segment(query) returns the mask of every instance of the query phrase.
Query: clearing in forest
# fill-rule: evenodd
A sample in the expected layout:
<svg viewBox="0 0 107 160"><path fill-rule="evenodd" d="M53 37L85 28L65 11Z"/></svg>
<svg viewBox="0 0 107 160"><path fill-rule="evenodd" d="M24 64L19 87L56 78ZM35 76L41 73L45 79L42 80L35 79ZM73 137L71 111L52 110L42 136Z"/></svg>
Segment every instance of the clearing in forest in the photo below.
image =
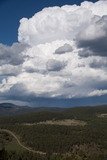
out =
<svg viewBox="0 0 107 160"><path fill-rule="evenodd" d="M65 119L63 120L48 120L36 123L25 123L24 125L30 126L35 125L42 125L40 124L49 125L58 125L71 126L85 126L87 123L83 121L79 120L71 119Z"/></svg>
<svg viewBox="0 0 107 160"><path fill-rule="evenodd" d="M107 113L102 113L104 114L98 114L97 117L102 118L107 118Z"/></svg>

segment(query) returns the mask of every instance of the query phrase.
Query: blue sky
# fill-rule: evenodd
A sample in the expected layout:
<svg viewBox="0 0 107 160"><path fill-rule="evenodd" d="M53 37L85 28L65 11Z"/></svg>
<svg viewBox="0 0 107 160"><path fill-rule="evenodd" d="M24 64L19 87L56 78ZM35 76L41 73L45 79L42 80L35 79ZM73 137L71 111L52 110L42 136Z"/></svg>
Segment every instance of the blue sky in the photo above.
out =
<svg viewBox="0 0 107 160"><path fill-rule="evenodd" d="M18 103L36 106L55 106L64 107L87 105L107 104L107 1L105 0L94 1L72 0L0 0L0 102L9 102ZM58 6L60 7L53 7Z"/></svg>
<svg viewBox="0 0 107 160"><path fill-rule="evenodd" d="M19 20L24 17L30 18L35 13L41 10L45 7L56 6L61 6L67 4L71 5L74 4L79 4L84 0L0 0L0 43L2 43L6 44L11 45L12 43L17 41L17 32L19 25ZM95 2L94 0L93 2Z"/></svg>

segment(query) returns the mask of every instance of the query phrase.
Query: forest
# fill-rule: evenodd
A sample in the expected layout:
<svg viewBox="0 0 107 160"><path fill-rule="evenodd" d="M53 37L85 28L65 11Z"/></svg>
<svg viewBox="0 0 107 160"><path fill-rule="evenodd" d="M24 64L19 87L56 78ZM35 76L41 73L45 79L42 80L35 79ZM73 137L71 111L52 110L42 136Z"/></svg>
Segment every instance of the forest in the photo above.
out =
<svg viewBox="0 0 107 160"><path fill-rule="evenodd" d="M21 114L22 115L4 116L0 117L0 160L106 160L107 158L107 106L98 106L96 107L81 107L62 109L55 110L49 111L45 109L41 111ZM84 122L84 125L79 125L79 123L75 125L71 123L70 125L66 125L65 123L60 125L56 123L49 124L45 123L40 123L49 121L56 122L56 121L61 122L63 121L68 122L67 120L73 120L74 122ZM10 134L5 132L5 130L12 132L17 138L16 140L14 136ZM22 146L26 146L29 150L27 150ZM18 145L17 139L20 140ZM22 145L21 147L20 142Z"/></svg>

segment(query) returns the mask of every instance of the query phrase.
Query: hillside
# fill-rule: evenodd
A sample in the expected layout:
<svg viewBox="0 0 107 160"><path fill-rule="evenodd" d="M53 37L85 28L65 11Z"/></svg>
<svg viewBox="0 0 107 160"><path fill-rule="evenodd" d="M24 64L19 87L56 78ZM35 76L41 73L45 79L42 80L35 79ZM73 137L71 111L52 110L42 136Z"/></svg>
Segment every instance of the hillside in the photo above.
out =
<svg viewBox="0 0 107 160"><path fill-rule="evenodd" d="M31 107L25 106L20 106L9 103L0 103L0 116L4 116L15 115L25 113L30 111L31 109Z"/></svg>
<svg viewBox="0 0 107 160"><path fill-rule="evenodd" d="M58 111L61 110L59 111L63 110L63 108L53 107L52 108L48 107L36 107L22 106L17 105L10 103L0 103L0 116L9 116L18 115L31 112L34 112L45 111L43 110L48 111Z"/></svg>
<svg viewBox="0 0 107 160"><path fill-rule="evenodd" d="M45 160L91 160L89 159L96 160L102 160L107 159L107 106L106 106L86 107L81 107L64 109L60 109L56 110L57 109L50 110L50 109L34 111L30 113L26 113L19 115L8 116L4 117L0 117L0 125L1 131L6 130L7 132L0 132L1 138L1 142L0 140L1 145L5 146L5 152L8 152L9 155L13 153L18 156L15 157L28 157L32 160L40 159ZM16 140L15 142L14 136L18 138L18 145ZM2 137L5 133L7 136ZM10 138L9 142L6 141ZM40 154L44 152L46 154ZM14 145L16 147L11 147ZM9 133L12 133L10 136ZM12 137L13 134L15 135Z"/></svg>

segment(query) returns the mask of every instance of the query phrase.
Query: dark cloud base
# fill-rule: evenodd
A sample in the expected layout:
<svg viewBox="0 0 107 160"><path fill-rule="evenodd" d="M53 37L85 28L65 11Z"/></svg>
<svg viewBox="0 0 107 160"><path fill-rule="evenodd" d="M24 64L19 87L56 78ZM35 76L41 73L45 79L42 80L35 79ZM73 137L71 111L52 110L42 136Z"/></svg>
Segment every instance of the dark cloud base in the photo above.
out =
<svg viewBox="0 0 107 160"><path fill-rule="evenodd" d="M38 98L39 97L36 98L32 96L33 97L28 97L27 102L29 106L38 107L73 107L80 106L78 107L85 106L93 106L107 104L107 95L102 95L104 96L99 96L99 99L98 96L85 98L79 98L71 99L67 99L51 98L46 98L40 97ZM17 97L14 97L14 100L18 100ZM21 99L19 100L25 101L25 99ZM10 98L9 99L10 101Z"/></svg>

